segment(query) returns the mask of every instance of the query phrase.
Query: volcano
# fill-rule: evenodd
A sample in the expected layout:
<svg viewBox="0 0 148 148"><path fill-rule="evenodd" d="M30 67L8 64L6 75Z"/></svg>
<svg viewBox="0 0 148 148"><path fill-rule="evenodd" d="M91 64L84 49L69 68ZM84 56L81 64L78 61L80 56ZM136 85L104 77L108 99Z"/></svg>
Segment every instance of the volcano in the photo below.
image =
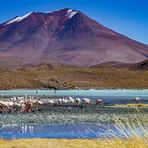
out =
<svg viewBox="0 0 148 148"><path fill-rule="evenodd" d="M131 63L137 63L144 60L148 59L148 46L133 40L129 38L111 30L99 23L93 20L81 12L76 10L68 9L67 8L47 13L39 12L32 12L27 14L23 16L18 16L4 23L0 24L0 64L13 65L17 65L49 63L59 63L79 66L84 67L88 67L102 63L110 62Z"/></svg>

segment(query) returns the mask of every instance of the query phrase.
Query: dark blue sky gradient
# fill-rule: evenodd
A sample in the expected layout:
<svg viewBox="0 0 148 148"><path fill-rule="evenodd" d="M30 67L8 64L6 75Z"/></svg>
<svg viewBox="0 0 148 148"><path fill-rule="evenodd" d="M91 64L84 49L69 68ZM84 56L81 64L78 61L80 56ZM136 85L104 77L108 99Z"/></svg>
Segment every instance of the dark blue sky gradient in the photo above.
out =
<svg viewBox="0 0 148 148"><path fill-rule="evenodd" d="M113 30L123 34L138 41L142 42L148 45L148 0L0 0L0 23L19 15L23 15L31 11L41 11L45 12L52 11L57 9L66 8L70 8L82 11L84 13L97 21Z"/></svg>

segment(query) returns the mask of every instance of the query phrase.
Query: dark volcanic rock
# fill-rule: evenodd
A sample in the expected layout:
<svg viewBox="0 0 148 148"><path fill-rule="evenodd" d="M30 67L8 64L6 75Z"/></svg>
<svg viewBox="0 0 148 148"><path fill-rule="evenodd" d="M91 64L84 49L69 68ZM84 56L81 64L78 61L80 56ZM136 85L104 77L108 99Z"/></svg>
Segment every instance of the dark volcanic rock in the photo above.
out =
<svg viewBox="0 0 148 148"><path fill-rule="evenodd" d="M145 60L141 62L133 65L131 68L131 69L140 70L148 70L148 60Z"/></svg>
<svg viewBox="0 0 148 148"><path fill-rule="evenodd" d="M126 63L116 62L104 62L106 63L101 63L90 67L93 68L120 68L118 69L126 68L130 68L133 64Z"/></svg>

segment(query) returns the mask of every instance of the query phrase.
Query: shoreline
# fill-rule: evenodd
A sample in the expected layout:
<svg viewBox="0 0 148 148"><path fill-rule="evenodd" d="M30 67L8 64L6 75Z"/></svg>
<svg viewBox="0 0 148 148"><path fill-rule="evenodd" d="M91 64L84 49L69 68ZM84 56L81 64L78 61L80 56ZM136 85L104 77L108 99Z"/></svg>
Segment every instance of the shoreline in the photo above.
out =
<svg viewBox="0 0 148 148"><path fill-rule="evenodd" d="M40 91L44 90L43 91L49 90L52 91L50 90L63 91L72 91L70 90L75 91L80 91L78 90L83 91L87 90L85 91L90 90L88 91L92 90L96 90L94 91L101 90L105 90L109 91L114 90L148 90L148 86L147 88L107 88L103 87L105 88L90 88L86 89L88 88L73 89L64 89L66 88L60 89L55 89L41 88L18 88L4 89L0 89L0 91L10 91L23 90L27 91L26 90L28 91L29 90L33 91L40 90L38 91L42 90Z"/></svg>

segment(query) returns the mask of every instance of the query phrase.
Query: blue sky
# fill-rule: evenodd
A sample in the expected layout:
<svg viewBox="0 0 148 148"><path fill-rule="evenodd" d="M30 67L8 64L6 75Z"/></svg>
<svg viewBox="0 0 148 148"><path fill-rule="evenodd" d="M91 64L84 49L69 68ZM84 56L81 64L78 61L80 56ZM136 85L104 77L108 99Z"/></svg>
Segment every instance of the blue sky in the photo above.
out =
<svg viewBox="0 0 148 148"><path fill-rule="evenodd" d="M144 43L148 45L148 0L0 0L0 23L19 15L23 15L31 11L41 11L46 12L51 11L62 8L70 8L82 11L84 13L97 21L113 30L125 35L131 38Z"/></svg>

